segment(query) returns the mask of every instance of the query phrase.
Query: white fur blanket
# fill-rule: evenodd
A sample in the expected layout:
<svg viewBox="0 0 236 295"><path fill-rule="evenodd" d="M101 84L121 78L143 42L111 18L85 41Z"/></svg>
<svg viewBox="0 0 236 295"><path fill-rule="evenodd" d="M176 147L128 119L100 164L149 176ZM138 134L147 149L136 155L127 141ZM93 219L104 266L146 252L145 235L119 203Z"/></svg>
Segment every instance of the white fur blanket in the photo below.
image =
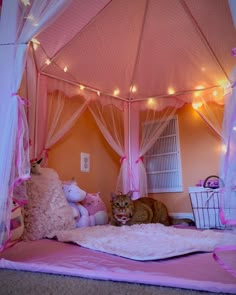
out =
<svg viewBox="0 0 236 295"><path fill-rule="evenodd" d="M140 224L142 225L125 226L117 227L110 225L105 225L83 228L74 229L74 230L54 232L49 238L56 237L59 241L66 242L73 242L83 247L136 260L151 260L162 259L195 252L212 252L216 246L225 245L236 245L236 232L230 231L218 231L206 230L202 231L193 229L188 229L169 227L159 224Z"/></svg>

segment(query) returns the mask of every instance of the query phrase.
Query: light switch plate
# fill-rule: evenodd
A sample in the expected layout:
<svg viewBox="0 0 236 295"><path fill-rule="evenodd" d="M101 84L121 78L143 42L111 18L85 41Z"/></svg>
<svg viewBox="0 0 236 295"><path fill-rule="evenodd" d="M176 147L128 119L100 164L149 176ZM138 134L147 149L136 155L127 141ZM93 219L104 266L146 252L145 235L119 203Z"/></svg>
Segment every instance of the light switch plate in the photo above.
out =
<svg viewBox="0 0 236 295"><path fill-rule="evenodd" d="M86 153L81 153L81 172L89 172L90 170L90 154Z"/></svg>

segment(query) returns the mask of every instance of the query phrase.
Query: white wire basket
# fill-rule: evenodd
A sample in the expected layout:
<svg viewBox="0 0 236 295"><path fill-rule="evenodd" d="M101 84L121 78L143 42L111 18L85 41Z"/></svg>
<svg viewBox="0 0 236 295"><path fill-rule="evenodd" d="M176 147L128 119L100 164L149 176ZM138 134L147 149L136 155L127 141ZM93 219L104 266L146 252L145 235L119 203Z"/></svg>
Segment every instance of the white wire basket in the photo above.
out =
<svg viewBox="0 0 236 295"><path fill-rule="evenodd" d="M202 187L189 187L189 193L191 201L192 208L196 226L199 229L225 229L226 225L222 224L220 218L220 208L219 189L206 188Z"/></svg>

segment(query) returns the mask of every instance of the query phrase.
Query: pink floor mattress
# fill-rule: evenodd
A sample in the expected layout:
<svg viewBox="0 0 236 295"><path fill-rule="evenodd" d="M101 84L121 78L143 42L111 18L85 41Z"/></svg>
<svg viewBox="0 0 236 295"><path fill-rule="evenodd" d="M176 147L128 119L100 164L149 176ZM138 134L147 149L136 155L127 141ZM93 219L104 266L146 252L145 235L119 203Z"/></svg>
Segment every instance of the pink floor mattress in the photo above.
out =
<svg viewBox="0 0 236 295"><path fill-rule="evenodd" d="M231 273L223 268L220 262L227 261L234 268L236 261L236 254L235 250L222 252L218 253L218 261L213 257L213 253L193 253L161 260L141 261L134 260L82 247L72 243L66 243L48 239L44 239L36 241L22 241L0 253L0 268L67 275L94 279L120 281L134 283L164 286L215 292L220 293L220 292L236 294L236 277Z"/></svg>

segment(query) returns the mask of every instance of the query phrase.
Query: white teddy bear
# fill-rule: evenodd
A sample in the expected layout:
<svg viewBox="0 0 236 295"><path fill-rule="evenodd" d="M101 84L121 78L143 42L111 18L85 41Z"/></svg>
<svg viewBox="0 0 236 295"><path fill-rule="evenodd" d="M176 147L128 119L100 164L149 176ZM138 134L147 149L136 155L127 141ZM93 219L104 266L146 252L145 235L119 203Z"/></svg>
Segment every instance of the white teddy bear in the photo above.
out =
<svg viewBox="0 0 236 295"><path fill-rule="evenodd" d="M90 226L92 225L90 219L88 211L80 202L84 200L86 196L86 192L79 188L75 180L73 178L71 181L65 182L62 183L62 188L64 192L66 198L73 211L73 215L76 220L76 227L85 227Z"/></svg>
<svg viewBox="0 0 236 295"><path fill-rule="evenodd" d="M76 219L76 227L85 227L98 225L107 224L108 222L108 216L105 204L100 197L100 193L87 193L83 190L79 188L75 180L73 178L71 181L62 183L62 187L66 198L73 211L74 218Z"/></svg>

